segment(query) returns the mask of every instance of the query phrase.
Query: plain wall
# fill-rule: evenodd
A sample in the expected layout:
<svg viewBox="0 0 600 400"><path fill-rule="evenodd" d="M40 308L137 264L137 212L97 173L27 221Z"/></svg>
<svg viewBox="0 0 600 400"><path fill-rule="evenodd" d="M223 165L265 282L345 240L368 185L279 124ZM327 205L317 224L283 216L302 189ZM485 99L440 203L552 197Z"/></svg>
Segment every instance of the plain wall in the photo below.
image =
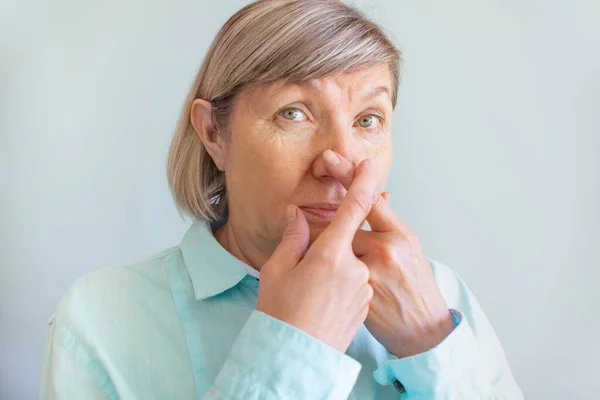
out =
<svg viewBox="0 0 600 400"><path fill-rule="evenodd" d="M405 57L398 107L394 117L394 164L387 183L394 209L418 232L428 256L457 269L476 294L500 337L515 375L527 399L595 399L600 391L599 263L596 258L600 233L600 139L600 2L595 0L561 1L512 0L402 1L358 1L358 5L393 34ZM183 100L207 48L220 27L246 1L172 1L110 0L99 2L3 0L0 11L0 398L5 400L37 398L46 325L63 293L75 279L94 269L138 259L178 243L188 224L177 215L165 179L166 153Z"/></svg>

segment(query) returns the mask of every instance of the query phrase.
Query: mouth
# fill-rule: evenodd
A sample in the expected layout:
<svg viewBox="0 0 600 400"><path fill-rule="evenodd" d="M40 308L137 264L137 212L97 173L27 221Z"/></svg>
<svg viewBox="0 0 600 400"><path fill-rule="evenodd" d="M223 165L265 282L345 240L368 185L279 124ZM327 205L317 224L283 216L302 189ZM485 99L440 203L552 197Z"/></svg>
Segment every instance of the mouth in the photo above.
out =
<svg viewBox="0 0 600 400"><path fill-rule="evenodd" d="M320 206L299 207L304 213L308 220L319 221L324 221L328 222L332 220L335 216L337 211L337 205L331 205L327 206L325 205L318 205Z"/></svg>

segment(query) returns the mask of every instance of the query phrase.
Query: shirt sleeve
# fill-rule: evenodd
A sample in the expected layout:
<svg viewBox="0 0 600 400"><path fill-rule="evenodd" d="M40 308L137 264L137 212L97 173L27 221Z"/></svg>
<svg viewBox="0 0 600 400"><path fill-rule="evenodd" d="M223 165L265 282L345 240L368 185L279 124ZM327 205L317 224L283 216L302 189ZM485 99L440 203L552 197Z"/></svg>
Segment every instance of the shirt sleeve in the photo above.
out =
<svg viewBox="0 0 600 400"><path fill-rule="evenodd" d="M78 340L52 317L47 330L42 368L41 386L39 396L40 400L84 399L91 400L106 400L118 398L115 391L107 377L95 360L91 358Z"/></svg>
<svg viewBox="0 0 600 400"><path fill-rule="evenodd" d="M448 304L458 312L459 318L455 318L456 327L445 340L430 350L413 356L400 359L391 355L389 360L378 368L373 375L379 384L395 386L402 400L456 400L469 399L522 400L523 396L511 372L503 349L491 325L475 297L460 278L453 272L443 271L441 275L446 275L452 284L437 282L441 286L447 286L447 290L442 290Z"/></svg>
<svg viewBox="0 0 600 400"><path fill-rule="evenodd" d="M265 400L288 398L293 399L346 399L355 385L361 366L359 362L292 326L259 311L254 310L236 339L225 362L213 383L203 395L204 400L224 399ZM108 374L93 356L93 352L70 330L53 317L50 321L46 337L40 395L40 400L84 399L89 400L114 400L119 398Z"/></svg>
<svg viewBox="0 0 600 400"><path fill-rule="evenodd" d="M358 377L361 367L359 362L292 326L255 309L236 339L224 364L212 385L203 396L204 400L227 399L261 400L282 399L346 399L352 390Z"/></svg>

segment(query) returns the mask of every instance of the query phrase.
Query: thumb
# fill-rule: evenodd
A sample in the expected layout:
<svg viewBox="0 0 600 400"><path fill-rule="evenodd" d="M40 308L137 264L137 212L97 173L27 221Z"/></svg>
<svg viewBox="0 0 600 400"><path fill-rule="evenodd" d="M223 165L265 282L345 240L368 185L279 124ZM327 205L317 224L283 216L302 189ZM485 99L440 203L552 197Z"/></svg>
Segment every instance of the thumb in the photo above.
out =
<svg viewBox="0 0 600 400"><path fill-rule="evenodd" d="M307 220L303 213L299 211L295 205L289 204L286 210L286 217L287 225L280 243L273 254L274 258L282 261L291 268L295 266L303 257L307 248L310 234Z"/></svg>

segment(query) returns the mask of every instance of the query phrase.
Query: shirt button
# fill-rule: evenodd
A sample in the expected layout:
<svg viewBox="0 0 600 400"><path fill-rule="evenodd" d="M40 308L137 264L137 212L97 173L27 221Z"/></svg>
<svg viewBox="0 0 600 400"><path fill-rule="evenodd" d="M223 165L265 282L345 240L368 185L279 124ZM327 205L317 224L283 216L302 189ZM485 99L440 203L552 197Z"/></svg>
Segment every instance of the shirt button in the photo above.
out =
<svg viewBox="0 0 600 400"><path fill-rule="evenodd" d="M406 392L405 388L399 380L395 379L393 382L393 385L398 392L401 393L401 394Z"/></svg>

